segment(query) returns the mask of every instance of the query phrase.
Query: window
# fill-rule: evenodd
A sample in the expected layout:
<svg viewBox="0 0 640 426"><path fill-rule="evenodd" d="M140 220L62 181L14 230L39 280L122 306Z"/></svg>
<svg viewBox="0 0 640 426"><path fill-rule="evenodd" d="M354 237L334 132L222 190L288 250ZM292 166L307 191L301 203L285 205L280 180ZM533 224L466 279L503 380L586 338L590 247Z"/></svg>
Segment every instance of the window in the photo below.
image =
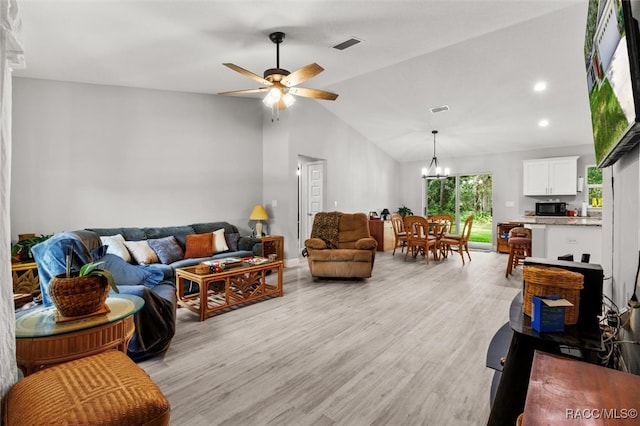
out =
<svg viewBox="0 0 640 426"><path fill-rule="evenodd" d="M600 169L595 166L587 166L586 171L586 177L587 175L586 184L586 200L589 208L602 208L602 204L603 200L602 195L602 169Z"/></svg>

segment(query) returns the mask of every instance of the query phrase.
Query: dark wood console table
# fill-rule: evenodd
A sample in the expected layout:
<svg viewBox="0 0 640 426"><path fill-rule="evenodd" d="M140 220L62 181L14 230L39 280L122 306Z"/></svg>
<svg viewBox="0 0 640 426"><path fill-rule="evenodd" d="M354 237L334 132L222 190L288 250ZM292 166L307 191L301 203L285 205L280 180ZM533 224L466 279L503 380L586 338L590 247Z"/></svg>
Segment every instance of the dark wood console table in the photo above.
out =
<svg viewBox="0 0 640 426"><path fill-rule="evenodd" d="M560 425L565 424L577 425L638 424L638 403L640 399L640 377L638 376L568 358L535 351L524 411L522 426Z"/></svg>
<svg viewBox="0 0 640 426"><path fill-rule="evenodd" d="M603 346L599 327L596 320L592 327L566 326L564 333L539 333L531 328L531 318L524 314L522 308L522 292L513 299L510 307L509 326L513 332L509 347L496 390L488 423L490 425L515 425L518 415L524 411L525 402L535 350L576 358L592 363L597 363L597 353L603 350ZM486 365L495 364L495 360L488 360ZM495 356L499 356L499 351L490 351Z"/></svg>

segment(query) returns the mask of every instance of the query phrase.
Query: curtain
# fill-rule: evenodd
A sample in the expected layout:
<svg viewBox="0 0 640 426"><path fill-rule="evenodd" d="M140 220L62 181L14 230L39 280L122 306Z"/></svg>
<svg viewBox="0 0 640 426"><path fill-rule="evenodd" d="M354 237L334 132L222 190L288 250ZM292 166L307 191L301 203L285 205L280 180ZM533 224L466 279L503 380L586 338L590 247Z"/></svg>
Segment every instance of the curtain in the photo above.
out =
<svg viewBox="0 0 640 426"><path fill-rule="evenodd" d="M24 53L19 42L20 22L17 0L0 0L0 321L1 325L0 330L0 396L4 396L17 379L15 352L15 316L14 311L10 253L11 240L10 211L11 153L12 87L11 70L24 67Z"/></svg>

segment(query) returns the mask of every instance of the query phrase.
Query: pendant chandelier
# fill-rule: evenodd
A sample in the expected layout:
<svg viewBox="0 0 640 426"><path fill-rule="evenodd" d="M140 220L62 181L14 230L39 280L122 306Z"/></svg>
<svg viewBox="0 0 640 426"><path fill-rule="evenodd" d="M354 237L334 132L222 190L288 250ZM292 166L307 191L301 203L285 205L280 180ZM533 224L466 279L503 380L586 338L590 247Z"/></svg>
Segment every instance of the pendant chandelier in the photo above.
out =
<svg viewBox="0 0 640 426"><path fill-rule="evenodd" d="M449 176L451 170L447 167L443 169L440 167L439 162L436 155L436 134L438 133L437 129L432 131L433 137L433 156L428 168L422 168L422 179L443 179Z"/></svg>

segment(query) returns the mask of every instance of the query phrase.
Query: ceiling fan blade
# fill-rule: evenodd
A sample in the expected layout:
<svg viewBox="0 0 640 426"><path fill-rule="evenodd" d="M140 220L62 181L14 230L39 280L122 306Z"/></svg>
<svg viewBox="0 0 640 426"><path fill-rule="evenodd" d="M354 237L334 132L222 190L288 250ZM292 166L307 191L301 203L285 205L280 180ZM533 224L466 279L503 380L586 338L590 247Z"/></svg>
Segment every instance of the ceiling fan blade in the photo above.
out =
<svg viewBox="0 0 640 426"><path fill-rule="evenodd" d="M325 69L316 63L312 63L301 68L293 72L287 76L281 81L284 86L291 87L297 85L312 78L320 73Z"/></svg>
<svg viewBox="0 0 640 426"><path fill-rule="evenodd" d="M310 98L320 99L327 100L335 100L339 95L334 93L317 89L303 88L295 87L289 89L289 93L299 96Z"/></svg>
<svg viewBox="0 0 640 426"><path fill-rule="evenodd" d="M252 89L248 89L238 90L223 92L218 93L218 95L238 95L255 93L259 93L268 91L271 88L267 87L260 87L262 88Z"/></svg>
<svg viewBox="0 0 640 426"><path fill-rule="evenodd" d="M230 63L223 63L223 65L247 77L260 83L268 86L272 84L271 83L262 77L234 64Z"/></svg>

